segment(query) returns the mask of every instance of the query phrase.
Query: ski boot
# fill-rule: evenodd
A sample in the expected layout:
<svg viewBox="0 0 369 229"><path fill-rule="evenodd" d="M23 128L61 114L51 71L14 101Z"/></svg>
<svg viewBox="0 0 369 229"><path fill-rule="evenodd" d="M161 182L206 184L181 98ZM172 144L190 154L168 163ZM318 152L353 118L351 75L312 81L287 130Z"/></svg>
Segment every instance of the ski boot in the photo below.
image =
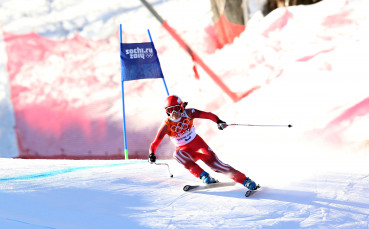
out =
<svg viewBox="0 0 369 229"><path fill-rule="evenodd" d="M254 181L249 178L246 177L245 181L242 183L244 186L250 190L256 190L258 187Z"/></svg>
<svg viewBox="0 0 369 229"><path fill-rule="evenodd" d="M200 176L199 178L203 181L203 183L209 184L212 183L217 183L217 180L213 179L215 178L210 177L210 176L207 172L203 171Z"/></svg>

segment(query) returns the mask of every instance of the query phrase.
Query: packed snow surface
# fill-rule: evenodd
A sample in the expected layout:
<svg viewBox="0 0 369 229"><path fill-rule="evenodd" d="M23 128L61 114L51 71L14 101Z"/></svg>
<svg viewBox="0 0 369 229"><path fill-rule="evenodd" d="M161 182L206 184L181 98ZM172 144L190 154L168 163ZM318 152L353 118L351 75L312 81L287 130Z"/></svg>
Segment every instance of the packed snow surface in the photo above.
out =
<svg viewBox="0 0 369 229"><path fill-rule="evenodd" d="M234 186L189 193L183 192L182 187L187 184L198 184L197 180L186 170L173 161L160 161L168 163L174 175L171 179L166 165L155 165L142 161L91 161L0 159L0 224L2 228L368 228L369 202L369 177L367 171L358 169L367 166L361 161L331 160L329 168L325 168L320 160L316 165L299 162L303 165L296 168L297 159L290 161L291 166L245 163L238 165L238 169L250 172L254 179L262 185L261 189L249 198L244 197L245 188L238 184ZM221 181L230 181L226 177L213 174ZM356 162L356 168L344 166ZM244 163L249 161L243 158Z"/></svg>

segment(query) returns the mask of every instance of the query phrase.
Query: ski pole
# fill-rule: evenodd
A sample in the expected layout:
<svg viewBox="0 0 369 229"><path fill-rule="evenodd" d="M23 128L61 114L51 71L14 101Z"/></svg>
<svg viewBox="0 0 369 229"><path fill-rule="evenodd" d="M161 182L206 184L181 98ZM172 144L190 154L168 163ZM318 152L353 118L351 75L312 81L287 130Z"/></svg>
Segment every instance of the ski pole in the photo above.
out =
<svg viewBox="0 0 369 229"><path fill-rule="evenodd" d="M173 176L173 174L171 173L169 165L166 163L157 163L155 162L156 165L166 165L168 167L168 171L170 175L171 179Z"/></svg>
<svg viewBox="0 0 369 229"><path fill-rule="evenodd" d="M262 127L286 127L291 128L292 126L291 124L285 125L263 125L247 124L228 124L228 126L252 126L257 127L255 126Z"/></svg>

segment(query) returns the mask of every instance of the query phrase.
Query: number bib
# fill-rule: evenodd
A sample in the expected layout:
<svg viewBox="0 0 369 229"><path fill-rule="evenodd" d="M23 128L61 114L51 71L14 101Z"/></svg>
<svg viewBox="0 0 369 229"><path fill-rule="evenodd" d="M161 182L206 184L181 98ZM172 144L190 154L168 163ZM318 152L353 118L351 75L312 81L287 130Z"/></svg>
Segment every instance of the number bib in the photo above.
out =
<svg viewBox="0 0 369 229"><path fill-rule="evenodd" d="M196 137L196 133L195 128L193 125L193 120L189 118L189 117L186 112L183 112L180 119L174 121L168 118L165 122L167 126L168 133L167 133L171 140L175 145L176 146L181 146L186 144L190 142Z"/></svg>

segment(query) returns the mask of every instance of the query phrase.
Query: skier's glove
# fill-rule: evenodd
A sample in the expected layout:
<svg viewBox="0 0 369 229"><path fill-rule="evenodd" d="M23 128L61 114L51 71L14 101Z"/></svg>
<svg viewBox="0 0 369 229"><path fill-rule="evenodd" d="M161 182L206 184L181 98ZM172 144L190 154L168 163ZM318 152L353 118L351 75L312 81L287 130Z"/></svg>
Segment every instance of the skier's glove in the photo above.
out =
<svg viewBox="0 0 369 229"><path fill-rule="evenodd" d="M156 161L156 155L154 153L150 153L149 156L149 162L151 163L155 163Z"/></svg>
<svg viewBox="0 0 369 229"><path fill-rule="evenodd" d="M228 126L224 121L220 120L218 120L217 123L218 129L223 130L224 129Z"/></svg>

